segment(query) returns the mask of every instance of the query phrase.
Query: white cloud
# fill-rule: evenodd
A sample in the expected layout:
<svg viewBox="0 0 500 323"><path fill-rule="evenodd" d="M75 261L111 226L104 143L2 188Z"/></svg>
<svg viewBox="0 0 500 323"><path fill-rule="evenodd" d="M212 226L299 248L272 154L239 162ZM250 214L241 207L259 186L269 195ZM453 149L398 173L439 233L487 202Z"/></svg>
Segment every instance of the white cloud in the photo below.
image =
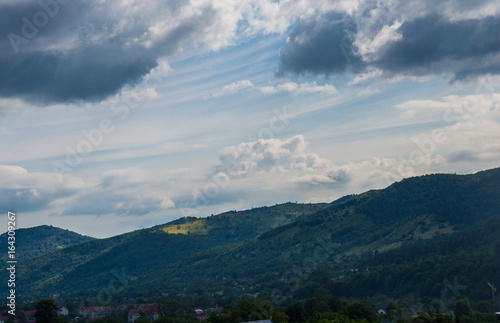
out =
<svg viewBox="0 0 500 323"><path fill-rule="evenodd" d="M460 157L488 161L493 161L499 156L497 135L500 131L500 93L461 96L453 95L444 97L442 101L430 100L414 100L405 102L395 107L402 110L410 117L415 119L427 117L432 114L440 118L444 126L428 132L421 133L413 137L412 141L421 145L423 150L438 151L442 154L449 155L450 160L455 162L460 161Z"/></svg>
<svg viewBox="0 0 500 323"><path fill-rule="evenodd" d="M218 92L213 95L213 97L217 97L236 93L243 89L250 88L254 88L254 84L251 81L247 80L241 80L232 83L225 86Z"/></svg>
<svg viewBox="0 0 500 323"><path fill-rule="evenodd" d="M319 85L315 82L307 82L301 83L291 82L287 82L273 86L256 87L250 80L242 80L240 81L234 82L225 86L218 92L212 96L216 97L233 94L245 89L257 89L264 94L274 94L282 92L289 93L294 95L318 93L323 94L338 94L337 90L334 86L329 84Z"/></svg>
<svg viewBox="0 0 500 323"><path fill-rule="evenodd" d="M28 109L33 107L27 103L23 100L19 99L3 98L0 97L0 116L3 117L9 116L9 115L21 113L26 111Z"/></svg>
<svg viewBox="0 0 500 323"><path fill-rule="evenodd" d="M352 81L348 82L348 85L357 85L368 80L381 76L383 74L382 70L374 68L369 68L366 73L362 73L356 76Z"/></svg>
<svg viewBox="0 0 500 323"><path fill-rule="evenodd" d="M13 175L25 174L28 172L27 170L23 168L18 166L4 165L0 165L0 175L4 176Z"/></svg>
<svg viewBox="0 0 500 323"><path fill-rule="evenodd" d="M224 171L231 168L230 173L235 176L248 176L253 173L295 170L306 171L327 167L330 163L329 161L320 157L314 153L307 152L307 143L302 135L297 135L287 140L271 139L262 139L252 142L248 142L242 143L236 146L226 147L221 150L219 156L220 164L216 166L216 172Z"/></svg>
<svg viewBox="0 0 500 323"><path fill-rule="evenodd" d="M357 47L358 52L365 60L369 61L371 60L370 55L375 53L384 45L389 42L394 41L400 40L403 36L396 31L403 25L403 21L396 20L390 25L384 25L376 35L372 38L367 34L363 32L359 32L356 40L353 44Z"/></svg>
<svg viewBox="0 0 500 323"><path fill-rule="evenodd" d="M369 87L366 87L358 93L358 96L367 96L382 92L380 90Z"/></svg>
<svg viewBox="0 0 500 323"><path fill-rule="evenodd" d="M287 82L274 86L268 86L259 88L260 91L265 94L273 94L281 92L286 92L290 93L294 95L307 94L315 93L330 94L338 94L337 90L334 86L329 84L319 85L315 82L296 83L294 82Z"/></svg>

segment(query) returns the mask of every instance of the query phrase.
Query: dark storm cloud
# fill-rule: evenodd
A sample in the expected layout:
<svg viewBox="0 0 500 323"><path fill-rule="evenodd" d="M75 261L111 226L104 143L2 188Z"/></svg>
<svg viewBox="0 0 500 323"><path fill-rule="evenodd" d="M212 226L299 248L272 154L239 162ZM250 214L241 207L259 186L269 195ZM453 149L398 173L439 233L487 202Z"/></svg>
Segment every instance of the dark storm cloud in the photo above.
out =
<svg viewBox="0 0 500 323"><path fill-rule="evenodd" d="M309 73L323 75L338 74L359 69L363 65L376 67L384 71L385 75L390 76L399 74L420 76L432 74L450 74L457 80L489 73L496 74L500 72L500 16L478 19L460 20L451 22L438 15L432 15L404 22L397 31L402 37L397 40L390 40L363 61L357 50L353 45L356 28L355 23L345 18L341 19L331 16L325 18L331 23L301 23L290 33L290 40L280 54L280 73L291 72L298 74Z"/></svg>
<svg viewBox="0 0 500 323"><path fill-rule="evenodd" d="M111 46L94 46L71 51L63 54L39 52L21 53L7 60L0 60L0 69L2 73L0 80L0 95L6 97L23 97L29 101L42 103L57 102L66 102L76 100L100 100L116 92L125 85L137 82L157 64L154 57L140 53L138 49L125 51L117 47Z"/></svg>
<svg viewBox="0 0 500 323"><path fill-rule="evenodd" d="M482 20L477 19L448 22L437 16L429 16L405 23L397 31L402 35L402 39L388 44L379 50L375 64L379 68L392 73L407 73L415 75L421 75L437 73L453 73L457 79L462 79L474 74L499 73L497 55L500 54L500 17L489 17Z"/></svg>
<svg viewBox="0 0 500 323"><path fill-rule="evenodd" d="M147 14L139 14L132 16L123 16L127 9L114 2L51 0L0 3L0 96L21 98L36 104L47 104L60 102L87 101L98 101L116 93L126 85L140 82L144 76L157 66L157 59L161 56L173 53L181 46L182 42L207 26L214 19L209 7L191 20L181 22L169 32L161 35L146 47L141 40L150 30L152 22ZM158 15L164 10L166 19L175 14L182 7L179 1L166 3L155 3L159 10L153 14Z"/></svg>
<svg viewBox="0 0 500 323"><path fill-rule="evenodd" d="M282 75L290 72L298 74L307 74L307 73L328 75L333 74L339 74L351 70L358 70L363 65L361 59L357 56L353 54L353 42L356 31L356 25L352 19L338 15L327 15L324 20L299 23L293 30L290 35L286 46L280 53L280 67L278 75Z"/></svg>

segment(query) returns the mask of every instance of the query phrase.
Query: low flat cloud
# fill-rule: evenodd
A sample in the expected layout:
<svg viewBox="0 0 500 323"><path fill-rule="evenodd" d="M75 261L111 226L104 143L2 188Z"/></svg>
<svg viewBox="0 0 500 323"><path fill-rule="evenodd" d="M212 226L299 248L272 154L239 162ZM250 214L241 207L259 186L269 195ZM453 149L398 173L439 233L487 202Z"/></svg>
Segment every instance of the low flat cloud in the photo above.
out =
<svg viewBox="0 0 500 323"><path fill-rule="evenodd" d="M4 210L13 210L17 212L27 212L47 209L51 207L51 204L59 200L75 195L79 189L83 187L81 180L77 177L66 175L66 180L63 184L59 182L55 174L40 172L30 172L22 167L14 165L0 165L0 175L2 179L0 186L0 208Z"/></svg>

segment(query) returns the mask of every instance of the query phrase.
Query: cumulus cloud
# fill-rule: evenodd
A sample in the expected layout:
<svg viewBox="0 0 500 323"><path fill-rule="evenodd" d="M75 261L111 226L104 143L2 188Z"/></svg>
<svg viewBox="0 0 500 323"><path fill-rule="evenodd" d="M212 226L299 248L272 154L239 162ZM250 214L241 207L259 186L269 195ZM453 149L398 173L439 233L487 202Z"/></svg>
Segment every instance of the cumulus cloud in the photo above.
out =
<svg viewBox="0 0 500 323"><path fill-rule="evenodd" d="M253 173L264 172L292 170L299 170L303 171L316 169L325 167L329 165L329 161L320 157L314 153L307 152L307 143L302 135L297 135L287 140L273 139L262 139L255 141L242 143L236 146L226 147L221 150L219 156L220 163L215 168L215 173L229 171L233 176L242 177L248 176Z"/></svg>

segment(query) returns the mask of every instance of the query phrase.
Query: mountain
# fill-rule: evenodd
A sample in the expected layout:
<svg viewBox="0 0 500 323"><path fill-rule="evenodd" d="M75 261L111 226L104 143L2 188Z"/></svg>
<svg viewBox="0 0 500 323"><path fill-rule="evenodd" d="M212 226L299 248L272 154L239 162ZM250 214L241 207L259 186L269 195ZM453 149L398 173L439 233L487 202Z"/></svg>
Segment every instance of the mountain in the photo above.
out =
<svg viewBox="0 0 500 323"><path fill-rule="evenodd" d="M177 261L199 252L218 246L235 243L254 238L265 231L294 222L328 206L328 204L306 204L286 203L269 207L263 207L239 212L233 211L205 218L183 218L147 229L139 230L105 239L96 239L62 249L31 260L19 268L19 275L23 282L23 286L19 288L21 293L32 293L70 291L85 291L107 285L113 277L113 272L125 270L126 274L134 276Z"/></svg>
<svg viewBox="0 0 500 323"><path fill-rule="evenodd" d="M371 297L382 292L391 297L418 293L419 297L440 295L445 280L452 280L458 275L471 285L475 283L474 279L500 279L498 268L500 255L492 256L500 246L500 168L469 175L436 174L406 179L381 190L373 190L347 199L290 224L265 232L258 237L235 245L228 245L208 250L167 266L158 268L142 275L127 287L131 291L158 289L179 290L183 288L201 293L216 294L227 293L235 295L234 289L243 290L256 290L288 300L299 300L313 295L316 288L327 285L336 296ZM418 273L415 268L421 269L427 276ZM355 283L362 278L366 285ZM376 288L383 283L387 283L385 288ZM480 281L481 287L486 286L486 282ZM476 291L474 295L485 296ZM461 265L460 258L467 262ZM418 283L421 278L426 284ZM479 242L473 243L475 237Z"/></svg>
<svg viewBox="0 0 500 323"><path fill-rule="evenodd" d="M106 239L94 240L68 247L32 260L26 268L20 271L28 292L72 291L73 295L94 294L108 288L117 272L125 272L129 277L120 292L124 295L150 294L189 295L201 303L219 299L221 304L245 293L261 293L279 305L311 297L320 286L326 288L334 295L340 297L373 297L394 299L400 297L440 297L450 283L468 289L457 295L462 297L473 296L476 300L489 299L486 279L500 281L498 270L500 264L500 172L500 168L467 175L435 174L405 179L381 190L374 190L340 199L330 204L286 204L238 212L230 212L206 218L184 218L162 225Z"/></svg>
<svg viewBox="0 0 500 323"><path fill-rule="evenodd" d="M94 239L94 238L86 236L67 230L55 227L44 225L30 228L23 228L15 230L16 236L16 258L19 260L25 260L37 257L66 247L75 244L88 241ZM0 237L0 241L4 241L4 245L7 245L7 233L3 233Z"/></svg>

